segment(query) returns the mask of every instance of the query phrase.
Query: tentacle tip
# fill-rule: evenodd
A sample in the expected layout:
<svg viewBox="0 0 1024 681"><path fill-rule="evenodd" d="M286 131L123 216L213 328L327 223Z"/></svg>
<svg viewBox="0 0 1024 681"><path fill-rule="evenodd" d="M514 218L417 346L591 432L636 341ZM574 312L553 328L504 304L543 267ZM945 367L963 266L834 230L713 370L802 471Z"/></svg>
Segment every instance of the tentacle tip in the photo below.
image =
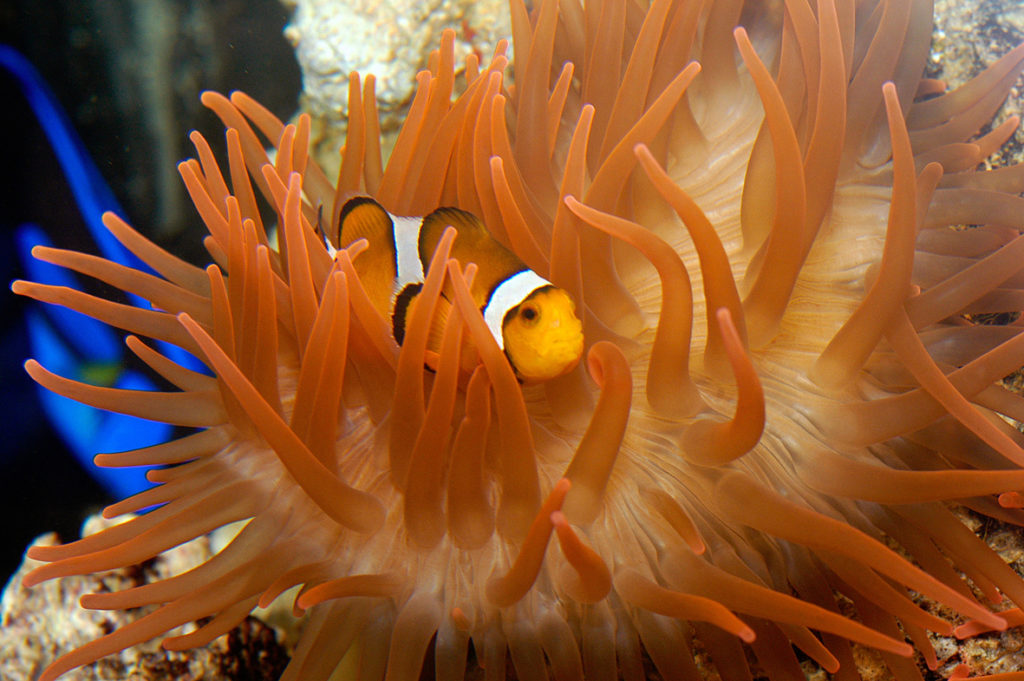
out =
<svg viewBox="0 0 1024 681"><path fill-rule="evenodd" d="M1015 509L1024 508L1024 495L1018 492L1014 491L1012 492L1004 492L998 496L998 502L1001 507Z"/></svg>
<svg viewBox="0 0 1024 681"><path fill-rule="evenodd" d="M470 618L467 615L460 607L457 606L452 608L451 613L451 617L456 628L461 631L467 633L471 631L472 625Z"/></svg>
<svg viewBox="0 0 1024 681"><path fill-rule="evenodd" d="M756 635L754 631L749 627L746 626L737 632L738 637L745 643L750 644L756 640Z"/></svg>
<svg viewBox="0 0 1024 681"><path fill-rule="evenodd" d="M301 594L294 600L294 608L304 611L320 602L321 601L316 600L316 592L315 589Z"/></svg>
<svg viewBox="0 0 1024 681"><path fill-rule="evenodd" d="M832 659L823 661L821 663L822 667L830 674L834 674L839 671L841 666L838 660L833 657Z"/></svg>
<svg viewBox="0 0 1024 681"><path fill-rule="evenodd" d="M973 622L970 621L955 628L953 634L959 640L963 640L974 635L975 629Z"/></svg>
<svg viewBox="0 0 1024 681"><path fill-rule="evenodd" d="M925 167L922 172L922 175L929 174L933 174L940 178L945 172L945 170L941 163L937 161L930 161ZM919 293L920 287L916 286L912 287L917 288ZM978 145L972 145L976 147ZM978 147L978 148L980 152L980 147Z"/></svg>
<svg viewBox="0 0 1024 681"><path fill-rule="evenodd" d="M54 547L50 546L40 546L36 545L28 548L25 555L29 558L35 560L45 560L46 549Z"/></svg>
<svg viewBox="0 0 1024 681"><path fill-rule="evenodd" d="M949 681L959 681L966 679L970 676L970 669L968 665L961 663L955 667L948 677Z"/></svg>
<svg viewBox="0 0 1024 681"><path fill-rule="evenodd" d="M166 638L161 641L161 647L165 650L173 652L179 652L187 649L190 647L187 642L187 637L183 636L179 636L177 637L170 637Z"/></svg>
<svg viewBox="0 0 1024 681"><path fill-rule="evenodd" d="M46 577L37 575L38 569L31 571L24 576L21 581L21 586L24 588L32 588L45 581L46 581ZM35 560L42 560L38 557L33 557L30 549L26 556Z"/></svg>
<svg viewBox="0 0 1024 681"><path fill-rule="evenodd" d="M905 643L901 643L894 647L892 652L902 657L909 658L914 656L915 650L912 645Z"/></svg>

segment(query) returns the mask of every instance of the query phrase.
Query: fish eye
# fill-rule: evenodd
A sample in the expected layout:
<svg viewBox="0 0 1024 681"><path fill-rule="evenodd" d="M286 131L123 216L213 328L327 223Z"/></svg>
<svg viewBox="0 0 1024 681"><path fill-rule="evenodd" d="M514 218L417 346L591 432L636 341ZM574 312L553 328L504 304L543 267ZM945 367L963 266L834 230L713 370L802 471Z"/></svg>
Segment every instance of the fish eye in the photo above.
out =
<svg viewBox="0 0 1024 681"><path fill-rule="evenodd" d="M539 315L539 311L531 304L526 304L521 306L519 314L522 319L527 322L532 322L536 321Z"/></svg>

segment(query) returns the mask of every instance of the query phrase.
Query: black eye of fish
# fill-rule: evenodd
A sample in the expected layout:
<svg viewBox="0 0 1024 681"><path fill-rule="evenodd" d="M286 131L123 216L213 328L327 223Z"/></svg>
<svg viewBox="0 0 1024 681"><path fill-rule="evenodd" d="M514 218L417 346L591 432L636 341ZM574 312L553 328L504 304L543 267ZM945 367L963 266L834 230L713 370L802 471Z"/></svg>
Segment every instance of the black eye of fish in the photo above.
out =
<svg viewBox="0 0 1024 681"><path fill-rule="evenodd" d="M537 310L531 306L525 306L521 309L520 314L523 319L527 321L533 321L537 318L538 314Z"/></svg>

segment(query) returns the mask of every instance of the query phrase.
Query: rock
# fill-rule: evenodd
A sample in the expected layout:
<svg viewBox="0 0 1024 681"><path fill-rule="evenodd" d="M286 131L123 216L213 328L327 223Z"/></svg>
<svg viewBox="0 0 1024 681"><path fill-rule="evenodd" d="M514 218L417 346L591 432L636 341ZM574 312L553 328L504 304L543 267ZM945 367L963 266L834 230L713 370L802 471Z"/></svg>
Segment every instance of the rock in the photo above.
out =
<svg viewBox="0 0 1024 681"><path fill-rule="evenodd" d="M303 77L302 109L313 118L312 135L315 155L331 178L340 163L338 151L343 144L347 109L349 74L354 71L375 76L377 105L380 113L385 150L387 154L415 91L415 74L426 67L429 53L438 47L442 31L448 27L456 29L455 62L460 66L470 52L476 53L484 64L488 62L498 41L511 38L511 25L506 0L443 0L427 3L417 0L285 0L285 5L294 7L294 13L284 35L294 46Z"/></svg>
<svg viewBox="0 0 1024 681"><path fill-rule="evenodd" d="M4 588L0 616L0 677L6 681L29 681L36 678L43 668L58 656L127 624L150 612L153 607L124 611L85 610L78 605L80 596L87 593L123 590L175 575L194 567L212 555L210 538L203 537L176 548L140 565L95 575L66 577L28 588L21 585L23 576L43 563L27 558ZM165 651L157 640L144 643L65 674L60 681L165 681L169 679L215 681L276 681L287 664L289 652L279 640L282 634L254 617L249 617L243 624L205 647L181 652ZM84 523L83 535L91 534L114 523L95 516ZM36 540L33 545L47 546L58 544L57 535L50 533ZM186 633L197 628L194 623L176 629L171 635Z"/></svg>

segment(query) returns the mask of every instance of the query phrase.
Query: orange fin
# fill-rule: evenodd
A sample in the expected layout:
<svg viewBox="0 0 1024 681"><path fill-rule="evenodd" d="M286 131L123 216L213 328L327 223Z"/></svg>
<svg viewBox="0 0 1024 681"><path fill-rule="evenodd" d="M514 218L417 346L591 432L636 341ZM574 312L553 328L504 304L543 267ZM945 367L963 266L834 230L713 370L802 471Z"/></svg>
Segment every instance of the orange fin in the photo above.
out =
<svg viewBox="0 0 1024 681"><path fill-rule="evenodd" d="M386 318L391 317L391 306L394 283L397 276L397 261L393 222L387 211L371 197L360 196L347 201L341 210L339 224L339 248L344 248L364 237L369 243L369 248L357 257L353 264L376 309Z"/></svg>

